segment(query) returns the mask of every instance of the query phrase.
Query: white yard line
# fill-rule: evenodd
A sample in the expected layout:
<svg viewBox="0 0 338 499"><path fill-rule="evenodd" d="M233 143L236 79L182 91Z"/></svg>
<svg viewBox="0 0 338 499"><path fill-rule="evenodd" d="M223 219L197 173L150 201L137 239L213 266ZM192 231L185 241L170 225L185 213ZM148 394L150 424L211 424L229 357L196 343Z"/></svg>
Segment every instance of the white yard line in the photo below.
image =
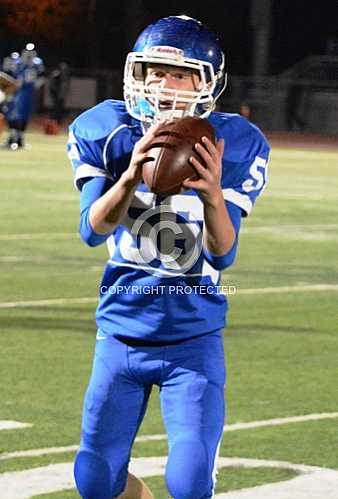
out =
<svg viewBox="0 0 338 499"><path fill-rule="evenodd" d="M318 413L310 414L299 416L294 416L282 418L276 418L268 420L255 421L251 422L237 423L224 426L224 432L228 432L246 429L252 429L262 427L276 426L288 424L304 422L309 421L315 421L325 419L334 419L338 418L338 412L334 412L330 413Z"/></svg>
<svg viewBox="0 0 338 499"><path fill-rule="evenodd" d="M317 413L298 416L294 416L282 418L277 418L266 420L247 422L225 425L223 429L224 432L229 432L248 429L252 429L264 427L277 426L295 423L328 419L334 419L338 418L338 412L333 412L331 413ZM74 452L78 449L78 445L73 445L69 446L45 448L28 450L26 451L19 451L8 453L4 453L0 454L0 460L10 459L20 457L31 457L52 454ZM141 435L136 438L136 442L140 443L152 441L159 441L167 439L167 434L156 434L154 435Z"/></svg>
<svg viewBox="0 0 338 499"><path fill-rule="evenodd" d="M310 284L306 285L301 285L287 286L275 287L257 288L237 289L235 294L242 294L240 295L251 294L264 294L277 293L275 294L284 293L290 293L322 291L338 291L338 284Z"/></svg>
<svg viewBox="0 0 338 499"><path fill-rule="evenodd" d="M74 488L74 483L72 469L73 467L71 463L52 465L33 469L16 472L9 472L0 474L0 497L4 499L28 499L36 495L47 493L51 493Z"/></svg>
<svg viewBox="0 0 338 499"><path fill-rule="evenodd" d="M16 458L29 457L34 457L47 455L54 454L68 453L72 452L76 452L78 448L78 445L69 445L71 446L45 448L26 450L28 451L16 451L8 453L0 453L0 461Z"/></svg>
<svg viewBox="0 0 338 499"><path fill-rule="evenodd" d="M0 420L0 431L3 430L21 429L22 428L32 427L33 425L29 423L24 423L15 421L5 420Z"/></svg>
<svg viewBox="0 0 338 499"><path fill-rule="evenodd" d="M4 302L0 303L0 309L5 309L25 307L39 307L55 305L78 304L86 304L97 303L98 299L89 297L84 297L82 298L60 298L41 300L22 301L12 302Z"/></svg>

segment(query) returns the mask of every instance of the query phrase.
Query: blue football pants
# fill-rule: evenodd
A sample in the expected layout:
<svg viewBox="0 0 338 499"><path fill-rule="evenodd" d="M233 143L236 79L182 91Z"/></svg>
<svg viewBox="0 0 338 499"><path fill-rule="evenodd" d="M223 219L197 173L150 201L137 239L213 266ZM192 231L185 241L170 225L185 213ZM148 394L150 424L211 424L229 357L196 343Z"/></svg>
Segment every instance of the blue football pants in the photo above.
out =
<svg viewBox="0 0 338 499"><path fill-rule="evenodd" d="M75 461L74 474L79 493L83 499L111 499L121 494L125 488L132 445L144 416L152 386L156 385L160 388L161 411L168 436L169 450L165 477L168 490L174 499L208 499L212 497L215 483L215 463L223 429L225 412L224 403L225 368L222 332L214 332L176 345L151 347L129 346L99 331L95 352L92 374L85 397L83 412L81 445Z"/></svg>

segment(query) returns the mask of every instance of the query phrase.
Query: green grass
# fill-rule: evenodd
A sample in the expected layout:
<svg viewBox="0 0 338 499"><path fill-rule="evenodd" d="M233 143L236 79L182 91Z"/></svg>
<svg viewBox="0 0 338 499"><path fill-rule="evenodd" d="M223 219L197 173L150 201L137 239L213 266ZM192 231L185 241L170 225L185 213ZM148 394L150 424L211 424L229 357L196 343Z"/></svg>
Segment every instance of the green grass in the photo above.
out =
<svg viewBox="0 0 338 499"><path fill-rule="evenodd" d="M264 288L338 284L337 235L338 152L277 149L272 152L269 184L249 218L243 221L237 262L223 274L223 283L236 286L238 291L257 290L251 294L236 294L229 297L230 309L227 328L224 335L228 374L227 398L229 423L337 411L338 347L337 327L338 321L337 290L264 293ZM62 298L66 301L58 305L0 308L0 401L0 420L14 420L32 423L32 428L0 432L0 453L77 444L79 440L82 400L90 373L95 337L95 304L100 276L107 256L106 247L86 248L77 234L79 202L78 195L73 186L72 171L65 154L66 136L49 137L36 133L28 136L32 149L14 152L0 151L1 186L0 207L2 218L0 237L0 303ZM225 433L220 456L274 459L338 469L338 455L331 450L337 447L337 419L315 421ZM289 474L283 470L228 468L219 474L218 491L227 490L287 479ZM0 461L0 472L19 470L72 460L73 453L17 458ZM140 434L164 434L157 394L155 387ZM166 456L168 444L164 441L135 443L133 457ZM159 499L167 497L161 476L147 480ZM70 491L40 497L70 499L77 496ZM89 304L67 302L68 298L94 298Z"/></svg>

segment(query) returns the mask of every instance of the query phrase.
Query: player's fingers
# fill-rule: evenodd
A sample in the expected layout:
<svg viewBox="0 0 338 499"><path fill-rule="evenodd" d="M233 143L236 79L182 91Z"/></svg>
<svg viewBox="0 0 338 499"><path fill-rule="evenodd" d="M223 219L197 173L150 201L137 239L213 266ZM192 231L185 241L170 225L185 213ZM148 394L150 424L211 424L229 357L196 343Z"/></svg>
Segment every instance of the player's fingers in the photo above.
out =
<svg viewBox="0 0 338 499"><path fill-rule="evenodd" d="M189 162L190 164L193 168L198 176L203 179L208 180L210 176L210 174L207 168L206 168L193 156L192 155L189 159Z"/></svg>
<svg viewBox="0 0 338 499"><path fill-rule="evenodd" d="M151 126L146 134L155 135L159 128L163 127L167 122L168 121L160 121L152 125Z"/></svg>
<svg viewBox="0 0 338 499"><path fill-rule="evenodd" d="M136 144L135 147L136 147L140 150L144 150L152 139L155 137L158 130L164 124L160 123L156 124L152 125Z"/></svg>
<svg viewBox="0 0 338 499"><path fill-rule="evenodd" d="M155 158L151 156L151 153L141 153L143 154L139 154L136 161L138 165L139 164L142 165L146 163L146 162L150 162L155 160Z"/></svg>
<svg viewBox="0 0 338 499"><path fill-rule="evenodd" d="M192 189L197 189L200 187L200 183L201 183L199 179L195 180L197 179L187 178L189 179L185 179L182 183L182 186L185 188L189 189L194 188Z"/></svg>
<svg viewBox="0 0 338 499"><path fill-rule="evenodd" d="M161 122L151 126L145 135L141 138L137 144L137 145L139 152L146 152L158 134L158 132L163 126L163 122Z"/></svg>
<svg viewBox="0 0 338 499"><path fill-rule="evenodd" d="M220 139L216 141L216 145L211 142L207 137L202 137L202 142L204 146L208 151L214 162L214 164L220 164L224 151L224 139Z"/></svg>
<svg viewBox="0 0 338 499"><path fill-rule="evenodd" d="M133 154L131 162L131 164L138 168L147 162L154 161L154 159L156 158L152 157L151 153L144 153L138 152L135 154Z"/></svg>
<svg viewBox="0 0 338 499"><path fill-rule="evenodd" d="M213 166L214 159L213 158L209 152L204 146L199 143L196 143L195 145L195 149L198 154L199 154L206 164L208 168L212 168Z"/></svg>
<svg viewBox="0 0 338 499"><path fill-rule="evenodd" d="M166 119L158 122L150 127L146 135L147 137L150 136L153 138L154 137L157 135L159 130L165 126L167 126L171 124L172 122Z"/></svg>
<svg viewBox="0 0 338 499"><path fill-rule="evenodd" d="M201 192L203 191L206 192L208 191L208 185L203 179L199 179L189 178L185 180L182 183L183 188L188 189L194 189Z"/></svg>
<svg viewBox="0 0 338 499"><path fill-rule="evenodd" d="M201 140L202 143L204 147L214 159L216 159L218 152L217 147L205 136L203 136Z"/></svg>

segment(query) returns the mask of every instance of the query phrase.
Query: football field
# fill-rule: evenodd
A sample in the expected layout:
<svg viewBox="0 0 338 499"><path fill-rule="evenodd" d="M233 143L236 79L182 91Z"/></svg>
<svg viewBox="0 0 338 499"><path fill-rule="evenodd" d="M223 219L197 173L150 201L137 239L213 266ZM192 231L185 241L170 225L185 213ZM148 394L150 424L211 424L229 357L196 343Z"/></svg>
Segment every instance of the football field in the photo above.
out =
<svg viewBox="0 0 338 499"><path fill-rule="evenodd" d="M338 150L290 148L286 145L272 149L268 185L249 218L243 220L237 262L223 273L223 284L236 287L236 293L229 296L230 310L224 337L228 376L227 391L227 421L220 451L216 497L227 499L338 499ZM94 317L100 277L107 257L106 247L89 248L82 243L77 232L79 217L79 196L74 187L71 168L65 153L66 135L48 136L32 132L27 139L30 147L23 151L0 150L0 203L1 217L0 240L0 499L77 499L72 476L72 461L79 441L82 401L90 372L96 332ZM155 386L147 413L133 450L132 469L148 483L157 499L168 499L163 477L167 449L167 442L159 408L158 390Z"/></svg>

